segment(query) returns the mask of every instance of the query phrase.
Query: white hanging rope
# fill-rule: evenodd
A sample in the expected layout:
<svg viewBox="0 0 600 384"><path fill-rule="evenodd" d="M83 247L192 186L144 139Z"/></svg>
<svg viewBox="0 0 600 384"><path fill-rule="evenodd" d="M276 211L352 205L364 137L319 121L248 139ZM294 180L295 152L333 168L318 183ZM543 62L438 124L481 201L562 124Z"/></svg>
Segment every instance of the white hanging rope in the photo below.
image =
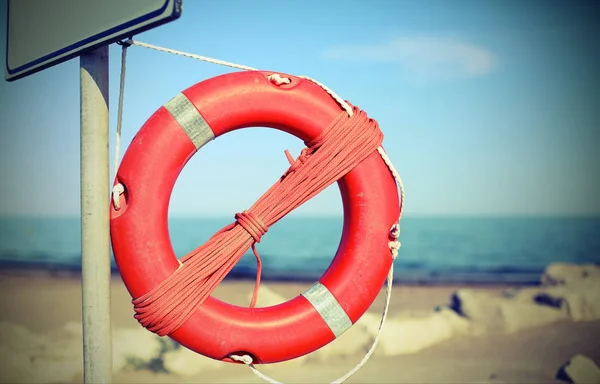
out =
<svg viewBox="0 0 600 384"><path fill-rule="evenodd" d="M118 171L120 155L120 146L122 131L122 121L125 85L126 67L126 62L127 48L131 45L126 42L118 42L118 44L122 46L121 63L120 83L118 103L117 122L115 138L114 174L115 179ZM124 186L119 183L112 188L112 194L113 204L116 210L120 210L120 196L124 191Z"/></svg>
<svg viewBox="0 0 600 384"><path fill-rule="evenodd" d="M127 49L130 45L126 43L121 43L122 48L121 61L120 86L119 96L118 101L117 124L116 134L115 139L115 152L114 173L115 177L118 171L119 161L120 145L122 129L122 116L123 112L124 92L125 88L126 66L126 59Z"/></svg>
<svg viewBox="0 0 600 384"><path fill-rule="evenodd" d="M199 60L219 65L226 66L242 70L247 70L251 71L256 69L251 67L234 63L194 54L154 45L138 41L134 41L133 39L129 39L123 43L125 43L155 50L168 53L182 56Z"/></svg>
<svg viewBox="0 0 600 384"><path fill-rule="evenodd" d="M375 351L388 314L392 291L394 263L397 257L401 244L399 240L400 232L400 220L403 213L405 196L403 183L399 174L382 147L376 149L394 177L400 196L400 209L398 221L390 230L390 236L394 239L388 243L393 261L386 280L386 292L385 303L377 333L371 346L361 361L345 375L333 381L332 384L341 384L363 367ZM253 71L258 69L247 66L176 50L157 46L130 39L119 43L122 47L122 57L119 102L117 121L117 128L115 148L115 177L117 172L119 163L119 150L121 135L124 86L126 66L126 51L130 44L159 51L243 70ZM282 384L259 371L253 363L252 357L248 355L233 355L229 357L236 361L242 362L251 368L252 372L262 379L273 384ZM313 82L323 89L340 104L340 105L351 117L353 113L351 106L334 92L323 84L309 77L303 76L296 76ZM120 208L119 197L124 191L124 187L118 183L113 189L113 203L116 210ZM277 73L273 73L267 78L276 85L289 84L291 80Z"/></svg>

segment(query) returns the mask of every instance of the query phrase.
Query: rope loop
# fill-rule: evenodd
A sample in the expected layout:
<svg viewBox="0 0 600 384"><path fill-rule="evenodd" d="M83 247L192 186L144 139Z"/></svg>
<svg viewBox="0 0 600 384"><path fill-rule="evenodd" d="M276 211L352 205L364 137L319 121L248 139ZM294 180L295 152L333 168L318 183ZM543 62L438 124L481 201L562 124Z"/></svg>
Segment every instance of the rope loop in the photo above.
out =
<svg viewBox="0 0 600 384"><path fill-rule="evenodd" d="M286 77L284 77L277 73L273 73L273 74L268 75L267 79L272 83L278 86L281 85L285 84L289 84L291 83L291 79Z"/></svg>
<svg viewBox="0 0 600 384"><path fill-rule="evenodd" d="M251 212L247 211L243 211L243 212L235 214L235 218L239 225L250 234L256 243L260 243L262 237L268 230L268 228L260 218Z"/></svg>
<svg viewBox="0 0 600 384"><path fill-rule="evenodd" d="M124 193L124 187L120 182L113 187L112 192L112 199L115 210L118 211L120 210L120 195Z"/></svg>

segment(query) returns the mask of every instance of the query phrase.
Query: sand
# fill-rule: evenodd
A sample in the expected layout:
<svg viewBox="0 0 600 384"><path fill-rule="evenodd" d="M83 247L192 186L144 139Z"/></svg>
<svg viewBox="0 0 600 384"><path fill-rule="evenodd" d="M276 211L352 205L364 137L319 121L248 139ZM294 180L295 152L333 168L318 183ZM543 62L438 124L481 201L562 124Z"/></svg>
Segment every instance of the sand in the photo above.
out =
<svg viewBox="0 0 600 384"><path fill-rule="evenodd" d="M388 357L376 353L363 369L350 379L348 383L462 383L469 382L552 383L559 367L576 354L584 354L600 362L600 321L579 322L561 321L553 324L511 334L494 334L453 338L413 354ZM81 322L81 305L80 276L51 276L46 273L0 271L0 320L22 325L36 332L44 333L59 329L67 322ZM156 374L149 371L116 372L113 379L115 383L247 383L262 382L247 367L228 364L223 368L186 378L170 374ZM361 354L347 358L335 358L326 363L308 362L304 364L284 363L258 367L266 373L283 382L313 383L328 382L342 375L362 359ZM429 311L436 306L448 304L450 296L461 286L396 286L393 292L391 313L402 311ZM134 319L130 296L118 276L112 280L112 315L113 327L140 327ZM252 281L225 281L216 291L215 296L228 302L241 305L246 304L253 287ZM268 287L287 298L294 297L309 287L311 283L283 283L267 282ZM383 292L369 310L379 312L383 305ZM508 287L500 286L479 286L477 290L498 291ZM82 377L76 377L74 382L82 382Z"/></svg>

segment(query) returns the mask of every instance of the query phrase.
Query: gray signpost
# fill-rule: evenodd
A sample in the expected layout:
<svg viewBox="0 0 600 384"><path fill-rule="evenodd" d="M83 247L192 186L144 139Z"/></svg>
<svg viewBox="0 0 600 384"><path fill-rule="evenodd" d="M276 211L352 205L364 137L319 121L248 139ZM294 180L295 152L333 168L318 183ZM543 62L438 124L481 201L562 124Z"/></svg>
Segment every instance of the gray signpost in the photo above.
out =
<svg viewBox="0 0 600 384"><path fill-rule="evenodd" d="M110 301L110 262L108 209L106 207L106 196L109 189L108 110L108 46L103 46L82 54L80 60L80 144L81 210L82 288L82 311L84 366L84 383L106 382L112 371Z"/></svg>
<svg viewBox="0 0 600 384"><path fill-rule="evenodd" d="M81 207L82 305L84 376L84 383L110 383L112 373L112 353L110 307L110 252L108 206L110 194L108 139L109 125L109 90L108 45L127 37L177 19L182 13L182 0L118 0L84 1L69 0L35 1L7 0L7 44L5 77L8 82L16 80L78 56L80 60Z"/></svg>

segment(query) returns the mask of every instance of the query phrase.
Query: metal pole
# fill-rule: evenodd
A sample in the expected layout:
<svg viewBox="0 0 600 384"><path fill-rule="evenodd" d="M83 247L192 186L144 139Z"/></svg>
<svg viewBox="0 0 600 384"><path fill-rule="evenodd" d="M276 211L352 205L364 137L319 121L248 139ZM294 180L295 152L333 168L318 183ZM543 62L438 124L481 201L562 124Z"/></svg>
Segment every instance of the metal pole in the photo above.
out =
<svg viewBox="0 0 600 384"><path fill-rule="evenodd" d="M82 54L80 58L80 97L81 151L80 155L81 167L82 294L83 345L84 383L110 383L112 378L112 350L110 308L110 256L108 204L109 197L108 106L108 46L104 46Z"/></svg>

